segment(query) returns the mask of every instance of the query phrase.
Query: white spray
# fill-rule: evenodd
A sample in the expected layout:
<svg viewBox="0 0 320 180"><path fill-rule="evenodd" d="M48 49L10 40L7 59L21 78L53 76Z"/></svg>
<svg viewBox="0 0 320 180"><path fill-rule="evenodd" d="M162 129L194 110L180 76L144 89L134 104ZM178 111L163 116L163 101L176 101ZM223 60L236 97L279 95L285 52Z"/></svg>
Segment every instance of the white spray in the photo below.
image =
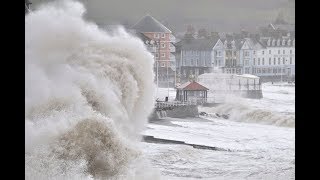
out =
<svg viewBox="0 0 320 180"><path fill-rule="evenodd" d="M26 42L25 47L26 55L25 104L25 153L26 179L86 179L90 178L101 179L141 179L156 175L152 173L141 175L139 167L145 166L141 160L141 154L136 145L140 137L139 132L143 129L149 114L152 110L154 101L153 66L153 58L139 39L128 34L122 28L112 35L101 30L94 24L85 22L82 17L85 11L81 3L66 0L53 2L43 6L27 15L25 20L26 30ZM137 169L129 171L133 167Z"/></svg>

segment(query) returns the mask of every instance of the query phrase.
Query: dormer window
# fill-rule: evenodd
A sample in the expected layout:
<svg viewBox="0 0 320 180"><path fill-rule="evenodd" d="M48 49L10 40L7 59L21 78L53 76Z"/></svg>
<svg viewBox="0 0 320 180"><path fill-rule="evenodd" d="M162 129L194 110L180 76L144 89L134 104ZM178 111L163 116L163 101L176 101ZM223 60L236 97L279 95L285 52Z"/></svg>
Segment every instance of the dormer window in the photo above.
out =
<svg viewBox="0 0 320 180"><path fill-rule="evenodd" d="M165 33L162 33L161 36L161 38L165 38Z"/></svg>
<svg viewBox="0 0 320 180"><path fill-rule="evenodd" d="M277 46L280 46L280 39L278 39L277 42Z"/></svg>
<svg viewBox="0 0 320 180"><path fill-rule="evenodd" d="M275 39L273 39L272 42L272 46L275 46Z"/></svg>
<svg viewBox="0 0 320 180"><path fill-rule="evenodd" d="M289 47L291 44L291 40L289 39L287 43Z"/></svg>
<svg viewBox="0 0 320 180"><path fill-rule="evenodd" d="M234 47L235 49L235 43L234 39L231 43L233 49Z"/></svg>
<svg viewBox="0 0 320 180"><path fill-rule="evenodd" d="M282 42L282 46L285 46L285 40L283 38Z"/></svg>
<svg viewBox="0 0 320 180"><path fill-rule="evenodd" d="M268 38L267 45L268 46L270 46L271 42L270 38L269 40Z"/></svg>

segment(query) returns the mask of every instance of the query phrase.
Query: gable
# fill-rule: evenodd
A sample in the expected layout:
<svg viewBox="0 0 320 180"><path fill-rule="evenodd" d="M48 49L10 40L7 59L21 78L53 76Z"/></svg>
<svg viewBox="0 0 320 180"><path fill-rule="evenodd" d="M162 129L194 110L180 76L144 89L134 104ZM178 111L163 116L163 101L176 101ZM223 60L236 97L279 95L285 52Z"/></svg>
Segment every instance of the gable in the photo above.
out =
<svg viewBox="0 0 320 180"><path fill-rule="evenodd" d="M214 46L213 49L223 49L224 47L224 46L223 42L219 39L218 40Z"/></svg>
<svg viewBox="0 0 320 180"><path fill-rule="evenodd" d="M250 47L248 41L245 41L244 44L243 44L241 49L250 49Z"/></svg>

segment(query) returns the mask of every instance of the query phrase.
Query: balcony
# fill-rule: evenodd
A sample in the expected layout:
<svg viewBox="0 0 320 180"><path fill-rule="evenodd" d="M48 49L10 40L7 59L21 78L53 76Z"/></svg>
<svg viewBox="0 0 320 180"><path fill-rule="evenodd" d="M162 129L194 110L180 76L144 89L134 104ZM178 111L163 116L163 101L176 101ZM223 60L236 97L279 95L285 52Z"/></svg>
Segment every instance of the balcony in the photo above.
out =
<svg viewBox="0 0 320 180"><path fill-rule="evenodd" d="M175 52L176 50L174 45L170 44L170 48L169 46L170 52Z"/></svg>
<svg viewBox="0 0 320 180"><path fill-rule="evenodd" d="M176 66L175 61L170 61L170 67L172 71L176 71Z"/></svg>
<svg viewBox="0 0 320 180"><path fill-rule="evenodd" d="M176 43L174 42L176 42L176 38L171 34L170 35L170 42Z"/></svg>
<svg viewBox="0 0 320 180"><path fill-rule="evenodd" d="M155 47L153 46L146 46L148 51L151 52L155 52Z"/></svg>
<svg viewBox="0 0 320 180"><path fill-rule="evenodd" d="M176 59L174 55L170 53L170 61L174 61L175 63Z"/></svg>

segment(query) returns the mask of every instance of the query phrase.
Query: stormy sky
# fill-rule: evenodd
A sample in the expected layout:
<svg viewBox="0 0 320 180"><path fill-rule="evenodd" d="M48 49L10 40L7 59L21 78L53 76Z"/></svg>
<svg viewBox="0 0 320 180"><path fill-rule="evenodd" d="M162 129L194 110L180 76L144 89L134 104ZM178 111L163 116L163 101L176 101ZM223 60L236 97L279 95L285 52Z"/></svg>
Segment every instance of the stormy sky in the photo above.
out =
<svg viewBox="0 0 320 180"><path fill-rule="evenodd" d="M166 25L170 29L175 32L184 32L188 24L192 24L196 29L205 28L210 31L229 32L239 32L241 28L251 31L255 31L258 26L266 25L274 20L281 11L287 21L294 24L295 12L295 0L78 0L84 3L87 9L86 18L100 25L117 24L133 25L137 21L146 14L148 13ZM49 0L32 0L35 9L39 3L51 1Z"/></svg>

